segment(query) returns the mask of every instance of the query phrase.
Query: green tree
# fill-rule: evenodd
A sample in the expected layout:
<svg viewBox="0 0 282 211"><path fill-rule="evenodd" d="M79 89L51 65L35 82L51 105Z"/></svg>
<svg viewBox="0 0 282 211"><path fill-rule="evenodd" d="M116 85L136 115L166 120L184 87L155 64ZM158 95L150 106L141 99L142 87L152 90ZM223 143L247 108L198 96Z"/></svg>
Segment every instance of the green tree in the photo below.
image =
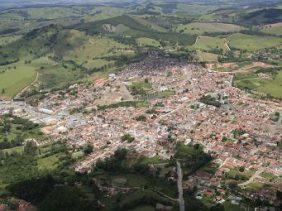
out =
<svg viewBox="0 0 282 211"><path fill-rule="evenodd" d="M44 211L80 211L97 210L98 206L97 200L89 201L88 198L84 192L83 193L80 189L73 187L63 186L59 186L49 193L39 206L39 210Z"/></svg>

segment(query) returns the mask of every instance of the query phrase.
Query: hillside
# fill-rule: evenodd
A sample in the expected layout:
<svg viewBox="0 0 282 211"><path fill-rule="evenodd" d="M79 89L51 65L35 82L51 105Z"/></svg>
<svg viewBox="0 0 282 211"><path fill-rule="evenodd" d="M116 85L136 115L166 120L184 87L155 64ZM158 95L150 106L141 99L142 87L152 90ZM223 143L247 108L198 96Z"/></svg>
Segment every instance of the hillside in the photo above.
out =
<svg viewBox="0 0 282 211"><path fill-rule="evenodd" d="M149 27L144 24L142 24L131 17L126 15L116 17L95 22L86 23L75 27L76 29L85 31L89 34L105 33L112 34L124 34L137 38L144 37L171 42L174 43L178 42L184 45L190 45L195 42L196 36L190 35L183 35L178 33L170 32L161 32Z"/></svg>
<svg viewBox="0 0 282 211"><path fill-rule="evenodd" d="M282 20L282 9L271 8L269 9L264 9L251 12L241 15L241 17L239 17L239 22L243 23L244 24L252 24L256 25L261 24L267 24L281 22Z"/></svg>
<svg viewBox="0 0 282 211"><path fill-rule="evenodd" d="M0 0L0 211L93 211L231 211L280 210L282 202L281 194L282 180L281 162L282 86L282 3L278 0L78 0Z"/></svg>

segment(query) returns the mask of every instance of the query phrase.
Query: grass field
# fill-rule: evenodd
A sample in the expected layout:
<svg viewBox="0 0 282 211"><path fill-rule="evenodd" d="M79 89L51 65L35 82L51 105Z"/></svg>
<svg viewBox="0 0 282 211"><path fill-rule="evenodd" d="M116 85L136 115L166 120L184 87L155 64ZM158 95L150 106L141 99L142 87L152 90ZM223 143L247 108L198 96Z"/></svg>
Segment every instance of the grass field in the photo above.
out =
<svg viewBox="0 0 282 211"><path fill-rule="evenodd" d="M226 38L230 41L230 47L237 48L235 49L240 49L244 50L253 51L276 46L282 45L282 38L278 38L269 36L267 36L249 35L238 33L236 33Z"/></svg>
<svg viewBox="0 0 282 211"><path fill-rule="evenodd" d="M219 33L223 32L235 32L239 31L243 29L243 27L234 24L218 23L208 23L194 22L196 23L192 23L183 25L179 25L176 30L179 32L182 32L190 34L202 34L206 32L208 33L219 32Z"/></svg>
<svg viewBox="0 0 282 211"><path fill-rule="evenodd" d="M185 16L186 15L187 17L187 14L192 15L197 15L204 14L217 8L217 6L208 5L200 4L196 4L178 3L177 5L176 14L181 16L181 15Z"/></svg>
<svg viewBox="0 0 282 211"><path fill-rule="evenodd" d="M273 75L273 79L268 79L260 78L257 74L253 73L241 73L236 75L235 80L235 86L236 86L242 89L247 89L256 91L260 93L267 94L268 94L273 97L276 98L282 99L282 91L281 93L282 85L282 70L280 70L274 77Z"/></svg>
<svg viewBox="0 0 282 211"><path fill-rule="evenodd" d="M44 66L44 69L39 70L39 81L42 89L58 89L63 88L70 85L78 80L82 79L85 75L84 74L81 70L73 68L75 67L71 65L65 65L63 66L59 64L57 65L50 65Z"/></svg>
<svg viewBox="0 0 282 211"><path fill-rule="evenodd" d="M122 55L126 55L134 53L130 50L130 46L129 45L125 45L114 40L106 37L94 36L89 36L83 44L83 45L79 46L65 56L65 59L68 60L70 59L74 61L79 64L84 64L82 65L88 68L99 67L100 67L111 62L108 61L100 58L103 57Z"/></svg>
<svg viewBox="0 0 282 211"><path fill-rule="evenodd" d="M76 7L51 7L31 8L13 9L3 13L0 16L1 19L22 20L47 19L47 20L54 19L69 17L78 17L82 15L83 8L78 6Z"/></svg>
<svg viewBox="0 0 282 211"><path fill-rule="evenodd" d="M33 66L28 64L18 63L14 65L4 66L0 67L0 96L13 97L23 89L34 81L36 77L36 67Z"/></svg>
<svg viewBox="0 0 282 211"><path fill-rule="evenodd" d="M223 38L214 37L204 36L199 36L197 39L196 43L192 47L198 50L209 50L217 48L217 49L221 49L225 51L226 51L228 47L227 48L226 40Z"/></svg>
<svg viewBox="0 0 282 211"><path fill-rule="evenodd" d="M200 51L197 51L197 54L199 61L204 62L217 62L218 60L218 55L211 53L204 52Z"/></svg>
<svg viewBox="0 0 282 211"><path fill-rule="evenodd" d="M273 35L282 35L282 22L279 23L271 24L263 26L261 31L268 34Z"/></svg>
<svg viewBox="0 0 282 211"><path fill-rule="evenodd" d="M39 158L37 161L38 166L39 170L52 170L56 169L59 162L59 157L60 159L61 154L54 154L54 155L47 157Z"/></svg>
<svg viewBox="0 0 282 211"><path fill-rule="evenodd" d="M138 45L143 46L147 46L160 47L160 42L156 40L150 38L142 37L143 38L138 38L137 41Z"/></svg>

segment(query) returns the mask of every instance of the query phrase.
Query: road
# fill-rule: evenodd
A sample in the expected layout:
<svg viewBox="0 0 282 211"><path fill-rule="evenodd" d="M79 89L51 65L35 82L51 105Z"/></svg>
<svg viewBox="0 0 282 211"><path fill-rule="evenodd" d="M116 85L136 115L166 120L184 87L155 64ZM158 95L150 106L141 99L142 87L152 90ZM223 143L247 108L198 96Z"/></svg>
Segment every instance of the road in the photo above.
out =
<svg viewBox="0 0 282 211"><path fill-rule="evenodd" d="M179 202L179 210L181 211L185 211L185 202L183 196L183 190L182 181L183 177L182 172L181 165L177 160L177 173L178 177L177 182L178 189L179 199L178 198Z"/></svg>
<svg viewBox="0 0 282 211"><path fill-rule="evenodd" d="M238 185L241 187L245 187L249 184L253 182L254 182L255 179L261 176L260 175L263 171L264 173L265 168L262 167L258 169L249 179L248 181L247 179L247 181L240 184Z"/></svg>

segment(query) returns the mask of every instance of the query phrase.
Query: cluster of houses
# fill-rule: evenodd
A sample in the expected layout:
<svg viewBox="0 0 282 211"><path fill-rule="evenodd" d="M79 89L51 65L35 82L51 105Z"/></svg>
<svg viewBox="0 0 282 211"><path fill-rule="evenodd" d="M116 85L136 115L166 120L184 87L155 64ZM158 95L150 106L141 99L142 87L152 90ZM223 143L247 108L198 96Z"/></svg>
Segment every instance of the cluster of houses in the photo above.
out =
<svg viewBox="0 0 282 211"><path fill-rule="evenodd" d="M188 186L198 184L199 194L214 195L216 189L217 193L215 200L219 202L224 198L225 190L221 185L224 180L224 173L238 167L253 171L255 175L262 167L264 171L278 177L274 181L265 180L259 175L250 178L254 182L258 181L269 184L277 190L281 188L282 180L281 152L277 145L282 139L282 127L281 122L273 122L270 118L272 113L282 111L281 104L273 102L253 99L240 90L232 86L232 73L211 72L197 65L180 63L173 59L153 58L131 65L125 70L116 74L111 74L108 79L96 78L93 84L86 84L74 85L65 90L52 93L35 107L30 106L22 102L0 102L0 115L11 111L16 115L24 117L36 122L44 124L43 131L55 140L65 138L72 147L80 147L88 143L93 144L94 150L85 160L77 162L75 167L77 171L87 171L98 160L110 156L120 147L133 149L144 156L153 157L157 155L164 159L169 159L174 153L174 147L177 141L181 141L186 144L199 143L203 145L206 151L213 154L218 165L215 175L195 174L184 183ZM146 104L139 106L127 106L117 103L139 101L138 97L134 96L128 88L128 84L137 80L141 81L148 80L154 92L159 93L171 90L173 94L166 96L145 98ZM211 99L217 99L221 106L216 106L200 100L204 96L211 96ZM134 141L124 141L121 137L126 134L134 137ZM143 116L142 120L138 119L139 116ZM99 108L106 106L103 110Z"/></svg>

